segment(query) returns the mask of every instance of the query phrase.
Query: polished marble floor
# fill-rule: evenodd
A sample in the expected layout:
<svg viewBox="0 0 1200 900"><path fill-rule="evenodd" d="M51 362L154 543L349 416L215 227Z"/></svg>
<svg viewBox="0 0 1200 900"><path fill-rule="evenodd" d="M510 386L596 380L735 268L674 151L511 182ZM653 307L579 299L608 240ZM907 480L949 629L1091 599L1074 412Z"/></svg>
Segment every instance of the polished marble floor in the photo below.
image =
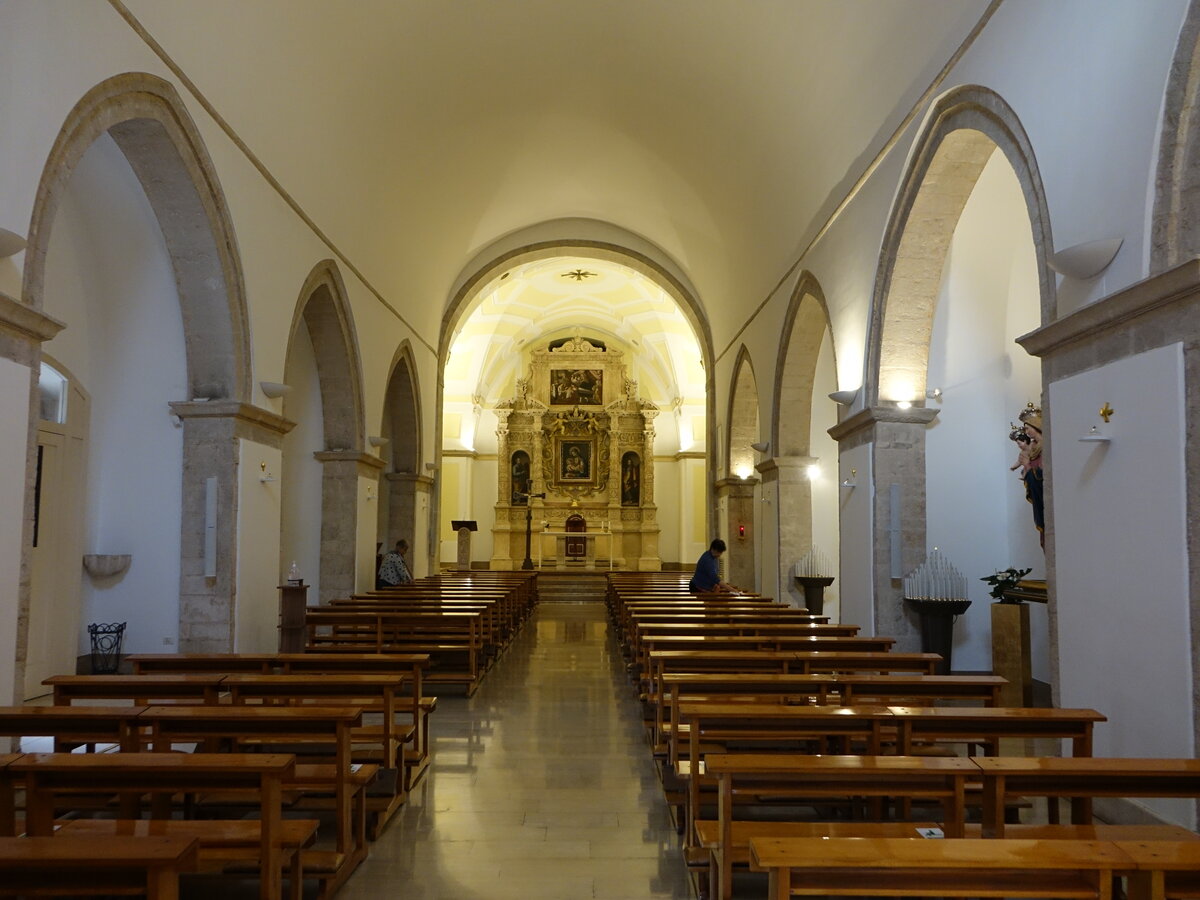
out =
<svg viewBox="0 0 1200 900"><path fill-rule="evenodd" d="M620 654L608 631L603 605L598 602L542 603L524 630L487 676L474 698L442 696L433 720L433 765L410 799L339 894L337 900L364 900L390 896L407 900L537 900L690 898L694 896L643 730L639 710L623 672Z"/></svg>

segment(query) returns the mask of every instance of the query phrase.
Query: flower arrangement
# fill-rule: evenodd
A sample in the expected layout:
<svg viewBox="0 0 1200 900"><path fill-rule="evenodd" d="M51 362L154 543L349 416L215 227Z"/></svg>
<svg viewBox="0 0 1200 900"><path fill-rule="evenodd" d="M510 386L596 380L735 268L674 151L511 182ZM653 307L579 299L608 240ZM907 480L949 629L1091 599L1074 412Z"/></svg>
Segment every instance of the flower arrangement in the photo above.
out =
<svg viewBox="0 0 1200 900"><path fill-rule="evenodd" d="M1020 600L1010 600L1005 597L1005 592L1016 586L1024 576L1030 573L1032 568L1018 569L1014 567L1010 567L1005 570L996 572L979 580L991 585L990 596L1001 603L1020 603Z"/></svg>

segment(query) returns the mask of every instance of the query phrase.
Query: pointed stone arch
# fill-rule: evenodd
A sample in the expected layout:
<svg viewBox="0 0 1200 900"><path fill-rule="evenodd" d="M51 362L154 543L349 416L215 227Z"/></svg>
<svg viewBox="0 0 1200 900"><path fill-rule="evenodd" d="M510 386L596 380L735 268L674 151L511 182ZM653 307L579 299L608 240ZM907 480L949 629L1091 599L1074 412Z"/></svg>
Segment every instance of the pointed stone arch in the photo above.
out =
<svg viewBox="0 0 1200 900"><path fill-rule="evenodd" d="M1025 198L1033 232L1043 325L1055 317L1055 279L1046 261L1053 246L1046 196L1031 143L1014 111L998 94L982 86L968 85L951 90L934 104L912 153L885 232L874 289L863 397L868 406L884 401L911 400L923 405L930 335L944 261L960 215L989 157L999 148L1013 168Z"/></svg>
<svg viewBox="0 0 1200 900"><path fill-rule="evenodd" d="M753 471L757 453L750 445L760 441L761 419L757 380L752 359L747 348L743 343L736 356L731 379L726 421L727 425L727 441L725 456L727 463L726 475L730 477L748 478Z"/></svg>
<svg viewBox="0 0 1200 900"><path fill-rule="evenodd" d="M1200 254L1200 0L1192 0L1189 5L1170 70L1166 90L1151 232L1150 274L1162 272Z"/></svg>
<svg viewBox="0 0 1200 900"><path fill-rule="evenodd" d="M917 649L916 620L904 608L900 575L920 564L926 554L926 430L938 412L924 407L932 325L946 259L960 217L988 160L999 148L1013 170L1021 190L1031 226L1043 326L1054 318L1056 310L1056 282L1047 262L1053 246L1046 196L1030 140L1012 108L997 93L976 84L953 88L934 103L914 146L885 231L874 289L862 397L864 409L830 430L843 452L865 444L871 445L871 470L876 489L872 497L874 540L874 629L897 636L899 649ZM894 516L902 524L898 547L887 529ZM1053 570L1052 551L1047 558L1048 571Z"/></svg>
<svg viewBox="0 0 1200 900"><path fill-rule="evenodd" d="M322 447L312 454L321 464L321 496L319 600L322 604L355 592L358 580L359 559L358 498L359 476L376 477L383 464L376 455L365 452L365 420L361 359L350 305L341 274L334 260L327 259L317 263L307 277L300 292L290 332L285 367L285 381L289 380L294 357L293 347L300 329L304 329L314 353L322 411L321 432ZM290 394L284 401L284 415L295 420L291 405Z"/></svg>
<svg viewBox="0 0 1200 900"><path fill-rule="evenodd" d="M813 546L813 487L808 468L815 463L812 441L814 391L821 348L826 334L832 332L827 306L820 284L811 272L803 271L794 289L784 321L777 355L770 432L770 457L757 465L763 481L764 515L773 515L776 541L763 543L764 588L783 598L790 596L799 607L804 604L804 595L790 576L791 566Z"/></svg>
<svg viewBox="0 0 1200 900"><path fill-rule="evenodd" d="M379 524L379 539L387 546L400 537L410 542L411 549L410 560L421 561L428 556L428 521L421 516L428 513L433 481L423 470L420 391L415 357L410 342L405 339L397 349L390 366L382 416L382 433L388 440L385 470Z"/></svg>
<svg viewBox="0 0 1200 900"><path fill-rule="evenodd" d="M172 84L148 73L129 72L102 81L85 94L70 111L51 148L34 199L23 271L22 302L37 311L44 308L47 258L54 221L80 160L102 134L109 134L130 165L158 221L174 274L182 313L188 396L170 405L183 424L179 649L183 652L226 651L234 647L237 607L238 436L271 443L288 429L282 418L250 406L252 366L244 282L232 218L213 162L195 124ZM205 560L205 497L208 484L215 484L218 499L216 560ZM27 641L28 582L21 591L18 645L23 649Z"/></svg>
<svg viewBox="0 0 1200 900"><path fill-rule="evenodd" d="M249 400L251 396L250 344L244 284L232 220L214 165L196 127L172 84L145 73L125 73L96 84L71 110L50 152L34 202L23 274L23 301L37 309L43 308L46 257L54 218L77 163L100 135L107 132L121 149L141 184L162 230L175 273L183 314L190 398Z"/></svg>

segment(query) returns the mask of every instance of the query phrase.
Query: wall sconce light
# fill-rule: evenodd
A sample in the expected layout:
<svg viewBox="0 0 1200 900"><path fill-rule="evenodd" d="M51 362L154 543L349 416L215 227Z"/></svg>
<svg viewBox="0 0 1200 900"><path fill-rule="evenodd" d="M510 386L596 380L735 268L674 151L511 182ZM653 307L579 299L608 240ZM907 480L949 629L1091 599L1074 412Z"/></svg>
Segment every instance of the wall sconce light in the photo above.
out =
<svg viewBox="0 0 1200 900"><path fill-rule="evenodd" d="M390 439L380 436L368 436L368 442L372 447L381 448L385 447L390 443Z"/></svg>
<svg viewBox="0 0 1200 900"><path fill-rule="evenodd" d="M259 479L261 483L271 483L276 481L274 475L268 471L267 464L265 461L260 461L260 474Z"/></svg>
<svg viewBox="0 0 1200 900"><path fill-rule="evenodd" d="M941 401L943 396L943 391L939 388L933 388L925 391L925 395L926 399Z"/></svg>
<svg viewBox="0 0 1200 900"><path fill-rule="evenodd" d="M5 258L10 257L26 249L27 243L26 239L20 235L6 229L0 228L0 258Z"/></svg>
<svg viewBox="0 0 1200 900"><path fill-rule="evenodd" d="M852 467L850 478L842 481L840 486L850 489L854 489L857 485L856 480L857 470Z"/></svg>
<svg viewBox="0 0 1200 900"><path fill-rule="evenodd" d="M1114 238L1082 243L1053 254L1046 261L1050 268L1063 276L1081 280L1090 279L1100 274L1110 265L1123 244L1123 238Z"/></svg>
<svg viewBox="0 0 1200 900"><path fill-rule="evenodd" d="M912 408L912 402L909 400L902 400L896 402L896 408L903 410L907 410Z"/></svg>
<svg viewBox="0 0 1200 900"><path fill-rule="evenodd" d="M265 396L271 399L278 399L282 397L290 391L291 387L285 384L266 381L260 381L260 386Z"/></svg>
<svg viewBox="0 0 1200 900"><path fill-rule="evenodd" d="M744 465L740 465L735 471L735 475L740 479L744 480L749 478L752 471L751 467Z"/></svg>
<svg viewBox="0 0 1200 900"><path fill-rule="evenodd" d="M854 403L858 396L860 388L852 390L841 390L830 393L828 397L836 403L843 406L848 406Z"/></svg>
<svg viewBox="0 0 1200 900"><path fill-rule="evenodd" d="M750 443L750 447L754 450L760 453L768 453L770 449L770 441L761 441L761 442Z"/></svg>
<svg viewBox="0 0 1200 900"><path fill-rule="evenodd" d="M818 480L821 474L821 470L819 464L813 463L806 467L806 473L807 477L810 482Z"/></svg>

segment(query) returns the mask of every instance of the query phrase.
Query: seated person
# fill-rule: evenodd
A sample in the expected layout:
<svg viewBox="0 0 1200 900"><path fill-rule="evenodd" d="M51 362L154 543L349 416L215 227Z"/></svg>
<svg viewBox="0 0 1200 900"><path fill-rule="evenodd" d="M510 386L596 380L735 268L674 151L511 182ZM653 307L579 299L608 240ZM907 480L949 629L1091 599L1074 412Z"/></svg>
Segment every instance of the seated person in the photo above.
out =
<svg viewBox="0 0 1200 900"><path fill-rule="evenodd" d="M408 550L408 544L403 538L396 542L394 549L384 555L377 577L377 589L412 583L413 579L403 555Z"/></svg>
<svg viewBox="0 0 1200 900"><path fill-rule="evenodd" d="M718 538L712 541L709 549L703 553L697 562L694 574L689 584L689 589L692 593L711 592L726 592L738 590L734 587L720 580L718 568L718 561L720 557L727 549L724 541Z"/></svg>

